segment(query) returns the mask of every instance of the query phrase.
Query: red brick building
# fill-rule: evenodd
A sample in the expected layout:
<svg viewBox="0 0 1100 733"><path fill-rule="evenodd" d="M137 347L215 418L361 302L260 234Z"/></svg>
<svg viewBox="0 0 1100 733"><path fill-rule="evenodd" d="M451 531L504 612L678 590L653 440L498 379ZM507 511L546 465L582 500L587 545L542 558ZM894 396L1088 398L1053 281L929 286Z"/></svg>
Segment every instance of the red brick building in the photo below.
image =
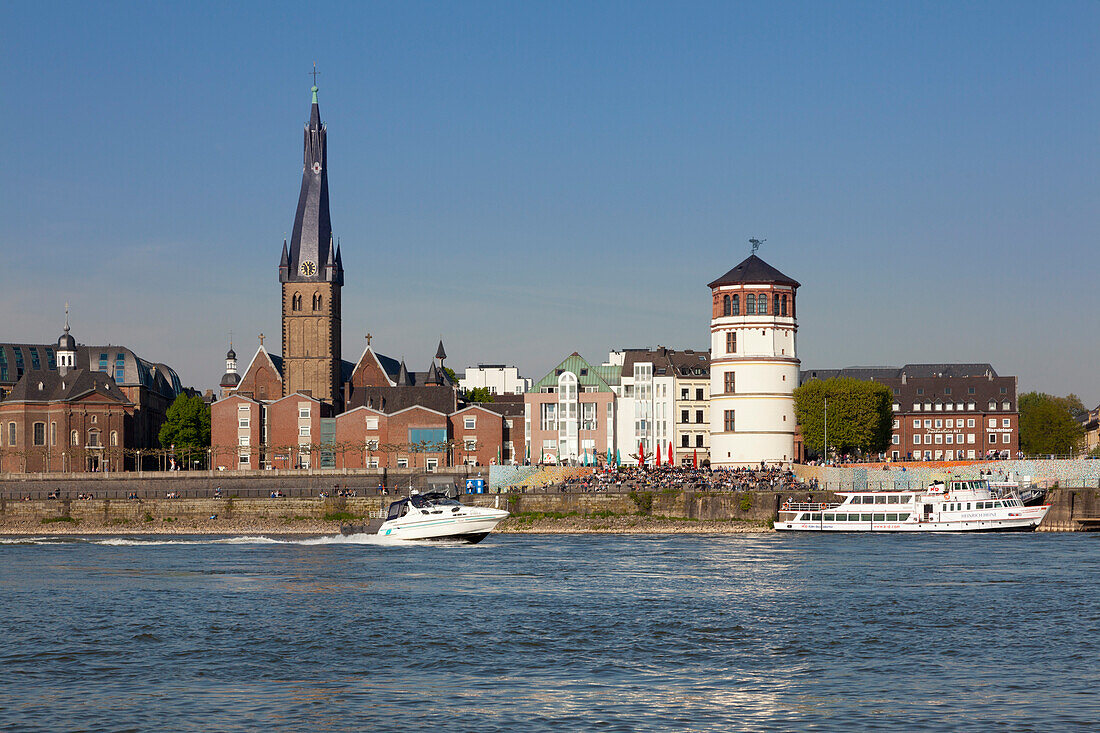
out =
<svg viewBox="0 0 1100 733"><path fill-rule="evenodd" d="M937 461L970 460L1014 456L1019 448L1019 420L1016 377L998 375L990 364L908 364L901 368L883 367L869 368L853 367L836 370L811 370L802 372L802 380L847 377L884 383L893 393L893 436L886 457L892 460L928 460Z"/></svg>

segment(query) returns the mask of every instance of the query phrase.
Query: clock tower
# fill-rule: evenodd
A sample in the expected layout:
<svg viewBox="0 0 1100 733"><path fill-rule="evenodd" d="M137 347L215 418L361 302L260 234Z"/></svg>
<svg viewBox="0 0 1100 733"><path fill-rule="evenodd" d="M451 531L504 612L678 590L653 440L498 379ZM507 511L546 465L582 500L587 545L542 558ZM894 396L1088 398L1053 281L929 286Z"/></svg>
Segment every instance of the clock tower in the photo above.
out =
<svg viewBox="0 0 1100 733"><path fill-rule="evenodd" d="M343 270L339 247L334 248L330 221L328 196L326 128L320 119L317 96L318 88L313 85L311 115L304 131L304 158L301 188L289 249L284 241L279 271L282 288L282 347L284 396L305 390L315 398L341 409L341 288L343 284Z"/></svg>

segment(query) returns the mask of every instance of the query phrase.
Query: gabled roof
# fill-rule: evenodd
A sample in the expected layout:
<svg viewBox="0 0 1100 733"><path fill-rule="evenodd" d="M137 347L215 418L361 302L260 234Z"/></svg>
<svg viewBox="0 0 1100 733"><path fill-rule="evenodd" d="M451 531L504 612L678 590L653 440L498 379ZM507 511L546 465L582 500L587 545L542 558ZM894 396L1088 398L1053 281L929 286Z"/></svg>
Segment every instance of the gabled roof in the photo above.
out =
<svg viewBox="0 0 1100 733"><path fill-rule="evenodd" d="M257 359L265 360L272 368L276 373L279 380L282 381L282 367L283 365L281 356L273 356L268 353L261 343L249 364L242 374L247 375L249 374Z"/></svg>
<svg viewBox="0 0 1100 733"><path fill-rule="evenodd" d="M792 286L796 288L800 286L798 282L782 273L753 254L719 278L708 284L709 288L726 285L746 283L753 284L780 284Z"/></svg>

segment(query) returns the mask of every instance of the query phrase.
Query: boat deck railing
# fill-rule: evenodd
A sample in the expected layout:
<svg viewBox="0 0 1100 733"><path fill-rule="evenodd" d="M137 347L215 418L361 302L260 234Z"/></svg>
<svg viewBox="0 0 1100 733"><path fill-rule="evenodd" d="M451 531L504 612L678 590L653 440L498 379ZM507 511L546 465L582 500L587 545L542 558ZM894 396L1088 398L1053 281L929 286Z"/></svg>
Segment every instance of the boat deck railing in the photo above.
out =
<svg viewBox="0 0 1100 733"><path fill-rule="evenodd" d="M790 511L794 512L803 511L822 511L835 509L841 505L838 503L803 502L784 502L781 507L780 511Z"/></svg>

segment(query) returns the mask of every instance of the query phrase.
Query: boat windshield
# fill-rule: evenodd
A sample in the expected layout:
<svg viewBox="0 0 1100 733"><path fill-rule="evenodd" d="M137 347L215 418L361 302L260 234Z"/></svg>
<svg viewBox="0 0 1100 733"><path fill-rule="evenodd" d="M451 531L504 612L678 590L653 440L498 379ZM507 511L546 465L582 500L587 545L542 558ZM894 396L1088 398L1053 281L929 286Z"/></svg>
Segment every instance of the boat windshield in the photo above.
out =
<svg viewBox="0 0 1100 733"><path fill-rule="evenodd" d="M444 494L439 492L433 492L425 494L414 494L409 498L409 502L415 507L419 508L453 506L461 506L460 502L450 498Z"/></svg>

